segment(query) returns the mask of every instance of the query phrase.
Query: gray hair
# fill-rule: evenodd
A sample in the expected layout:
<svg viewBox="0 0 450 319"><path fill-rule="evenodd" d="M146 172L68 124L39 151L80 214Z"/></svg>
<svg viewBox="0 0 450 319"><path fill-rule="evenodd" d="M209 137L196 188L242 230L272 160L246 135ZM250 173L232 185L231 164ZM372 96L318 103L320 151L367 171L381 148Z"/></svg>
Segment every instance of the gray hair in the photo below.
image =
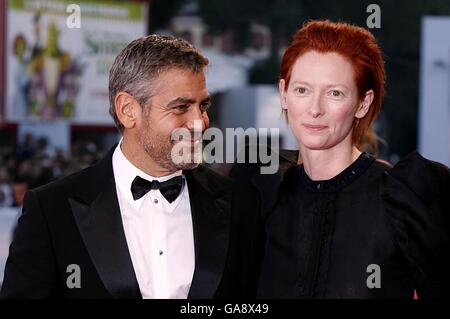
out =
<svg viewBox="0 0 450 319"><path fill-rule="evenodd" d="M195 73L202 71L209 64L208 59L189 43L185 40L169 36L150 35L148 36L139 38L131 42L118 54L111 68L109 76L109 93L110 107L109 112L113 119L118 129L122 132L123 126L117 116L115 109L115 98L118 92L125 92L133 96L143 108L147 103L152 94L150 87L152 82L159 74L170 69L188 69Z"/></svg>

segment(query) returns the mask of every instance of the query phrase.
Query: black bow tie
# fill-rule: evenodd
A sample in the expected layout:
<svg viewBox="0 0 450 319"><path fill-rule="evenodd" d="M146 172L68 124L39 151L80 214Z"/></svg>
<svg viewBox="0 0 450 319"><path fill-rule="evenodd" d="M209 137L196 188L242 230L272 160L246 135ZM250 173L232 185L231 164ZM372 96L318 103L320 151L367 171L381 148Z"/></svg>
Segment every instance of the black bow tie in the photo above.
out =
<svg viewBox="0 0 450 319"><path fill-rule="evenodd" d="M182 176L180 175L163 182L160 182L156 180L150 181L144 179L138 176L136 176L132 183L131 188L132 194L135 201L142 197L148 192L152 189L159 189L161 193L166 199L171 204L179 195L183 186L184 180Z"/></svg>

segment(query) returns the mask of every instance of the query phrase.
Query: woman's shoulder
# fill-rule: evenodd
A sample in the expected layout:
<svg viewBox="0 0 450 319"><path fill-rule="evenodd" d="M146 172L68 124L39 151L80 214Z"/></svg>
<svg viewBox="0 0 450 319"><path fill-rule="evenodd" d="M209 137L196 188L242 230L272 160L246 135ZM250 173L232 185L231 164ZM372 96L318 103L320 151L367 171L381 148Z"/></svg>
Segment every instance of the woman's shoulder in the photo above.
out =
<svg viewBox="0 0 450 319"><path fill-rule="evenodd" d="M445 165L425 158L416 151L406 156L391 168L386 170L382 176L381 181L381 196L385 204L386 210L393 216L397 218L403 218L399 214L402 212L415 212L422 214L435 214L441 216L449 211L450 201L450 169ZM409 210L399 209L399 207L409 207L413 205ZM448 215L443 218L448 218Z"/></svg>
<svg viewBox="0 0 450 319"><path fill-rule="evenodd" d="M419 298L450 296L450 274L448 270L450 266L450 180L450 169L443 164L425 158L417 152L413 152L400 161L393 167L384 173L382 181L381 196L385 213L392 228L398 245L403 252L412 268L420 294Z"/></svg>
<svg viewBox="0 0 450 319"><path fill-rule="evenodd" d="M367 171L368 171L368 177L370 181L375 181L377 184L381 180L384 174L393 167L390 163L382 159L376 158L371 155L367 156L372 159L370 166Z"/></svg>
<svg viewBox="0 0 450 319"><path fill-rule="evenodd" d="M448 197L450 190L450 171L448 167L441 163L427 159L415 151L411 153L398 162L395 166L386 170L384 174L382 183L386 190L395 194L399 188L406 189L413 194L426 202L432 201L444 195Z"/></svg>

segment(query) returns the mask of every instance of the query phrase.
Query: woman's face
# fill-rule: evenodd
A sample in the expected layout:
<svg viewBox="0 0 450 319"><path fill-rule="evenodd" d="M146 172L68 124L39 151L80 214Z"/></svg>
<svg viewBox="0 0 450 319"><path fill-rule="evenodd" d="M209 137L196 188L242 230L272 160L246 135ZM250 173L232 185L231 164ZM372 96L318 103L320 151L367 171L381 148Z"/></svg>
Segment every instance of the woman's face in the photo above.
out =
<svg viewBox="0 0 450 319"><path fill-rule="evenodd" d="M315 51L309 51L298 58L292 67L291 78L287 88L284 79L280 80L279 86L282 108L287 111L290 126L301 147L313 150L320 150L329 149L344 142L351 146L352 144L351 138L353 125L355 118L363 118L367 113L373 98L373 90L368 91L360 100L354 77L354 72L352 64L342 56L336 53L319 53Z"/></svg>

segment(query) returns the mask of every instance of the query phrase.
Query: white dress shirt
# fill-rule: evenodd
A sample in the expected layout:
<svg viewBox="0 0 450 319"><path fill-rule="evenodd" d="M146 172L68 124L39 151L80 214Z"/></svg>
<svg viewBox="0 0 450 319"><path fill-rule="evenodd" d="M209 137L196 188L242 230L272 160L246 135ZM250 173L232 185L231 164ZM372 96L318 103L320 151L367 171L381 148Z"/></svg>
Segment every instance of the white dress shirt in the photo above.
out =
<svg viewBox="0 0 450 319"><path fill-rule="evenodd" d="M179 299L187 298L193 276L195 264L195 258L193 232L190 202L186 180L179 196L176 200L170 203L163 197L159 190L151 190L144 196L137 200L133 199L131 188L132 182L137 175L149 181L156 180L162 182L178 175L183 175L181 170L170 175L156 178L148 175L136 167L126 158L121 149L121 141L114 152L112 159L117 194L126 238L134 269L141 293L143 298L162 299L174 298Z"/></svg>

